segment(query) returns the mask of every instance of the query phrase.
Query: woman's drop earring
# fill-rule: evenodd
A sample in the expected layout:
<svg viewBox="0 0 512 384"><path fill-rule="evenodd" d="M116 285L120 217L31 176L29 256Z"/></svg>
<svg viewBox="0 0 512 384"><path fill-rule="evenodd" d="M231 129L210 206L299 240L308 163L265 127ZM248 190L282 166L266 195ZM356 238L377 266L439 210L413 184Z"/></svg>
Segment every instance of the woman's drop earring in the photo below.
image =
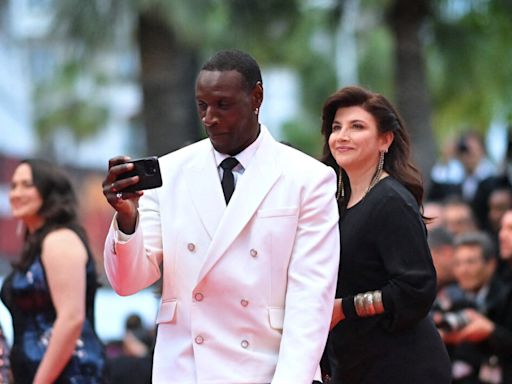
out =
<svg viewBox="0 0 512 384"><path fill-rule="evenodd" d="M16 230L16 235L18 236L22 236L24 232L25 228L23 221L19 220L17 223Z"/></svg>
<svg viewBox="0 0 512 384"><path fill-rule="evenodd" d="M380 151L380 156L379 160L378 169L379 179L383 169L385 153L387 153L387 148L386 150Z"/></svg>
<svg viewBox="0 0 512 384"><path fill-rule="evenodd" d="M338 188L336 196L336 200L339 201L341 197L341 200L344 200L345 196L344 186L342 174L342 169L343 168L339 167L338 184Z"/></svg>

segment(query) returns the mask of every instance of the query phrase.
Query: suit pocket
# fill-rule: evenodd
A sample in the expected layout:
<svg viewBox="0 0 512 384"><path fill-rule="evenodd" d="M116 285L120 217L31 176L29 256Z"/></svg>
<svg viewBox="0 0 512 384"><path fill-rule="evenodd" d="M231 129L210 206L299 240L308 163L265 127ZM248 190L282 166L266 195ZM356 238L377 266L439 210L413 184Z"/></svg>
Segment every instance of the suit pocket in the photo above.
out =
<svg viewBox="0 0 512 384"><path fill-rule="evenodd" d="M298 207L285 207L283 208L265 209L261 209L257 211L257 217L261 218L268 217L292 216L296 216L298 211Z"/></svg>
<svg viewBox="0 0 512 384"><path fill-rule="evenodd" d="M280 307L268 307L269 319L270 326L274 329L281 330L283 329L284 319L284 309Z"/></svg>
<svg viewBox="0 0 512 384"><path fill-rule="evenodd" d="M165 301L161 303L158 314L156 319L156 323L158 324L165 323L169 323L173 321L174 320L177 303L177 301L175 300L168 300L170 301Z"/></svg>

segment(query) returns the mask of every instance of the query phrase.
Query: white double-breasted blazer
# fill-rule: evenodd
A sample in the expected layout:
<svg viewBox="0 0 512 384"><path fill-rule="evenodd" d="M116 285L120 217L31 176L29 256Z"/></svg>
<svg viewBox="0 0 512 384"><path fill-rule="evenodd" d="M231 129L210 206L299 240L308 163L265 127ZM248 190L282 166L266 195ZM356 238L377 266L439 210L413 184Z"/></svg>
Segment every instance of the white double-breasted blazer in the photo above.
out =
<svg viewBox="0 0 512 384"><path fill-rule="evenodd" d="M139 220L135 233L126 240L121 240L114 221L106 240L104 260L107 276L114 290L121 295L130 295L152 284L163 274L162 298L157 320L157 339L154 354L153 383L215 383L219 384L240 383L310 384L318 366L327 337L333 305L339 260L338 210L335 200L336 179L333 170L301 152L275 141L266 128L261 127L262 140L250 164L238 180L234 194L226 207L210 141L206 139L160 158L163 183L161 188L146 191L139 202Z"/></svg>

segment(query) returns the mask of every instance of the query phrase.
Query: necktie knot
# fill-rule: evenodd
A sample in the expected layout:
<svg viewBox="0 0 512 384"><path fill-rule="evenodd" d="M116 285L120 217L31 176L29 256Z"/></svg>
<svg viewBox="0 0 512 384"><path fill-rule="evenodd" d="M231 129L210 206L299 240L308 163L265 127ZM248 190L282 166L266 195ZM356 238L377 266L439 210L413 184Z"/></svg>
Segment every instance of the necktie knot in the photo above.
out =
<svg viewBox="0 0 512 384"><path fill-rule="evenodd" d="M232 157L229 157L225 159L220 163L220 167L225 171L228 170L230 171L239 164L238 160L236 158Z"/></svg>
<svg viewBox="0 0 512 384"><path fill-rule="evenodd" d="M226 203L228 203L235 189L234 176L231 170L239 163L237 159L233 157L230 157L225 159L220 163L220 167L224 170L222 179L221 183Z"/></svg>

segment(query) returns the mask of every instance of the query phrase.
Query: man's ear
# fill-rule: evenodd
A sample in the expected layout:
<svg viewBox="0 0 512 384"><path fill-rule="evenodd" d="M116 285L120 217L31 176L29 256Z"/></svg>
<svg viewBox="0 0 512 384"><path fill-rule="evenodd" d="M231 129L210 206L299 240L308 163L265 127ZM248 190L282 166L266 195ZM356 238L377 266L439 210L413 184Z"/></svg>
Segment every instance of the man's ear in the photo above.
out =
<svg viewBox="0 0 512 384"><path fill-rule="evenodd" d="M260 108L261 105L263 100L263 88L262 84L259 80L254 87L252 91L253 105L253 109Z"/></svg>

